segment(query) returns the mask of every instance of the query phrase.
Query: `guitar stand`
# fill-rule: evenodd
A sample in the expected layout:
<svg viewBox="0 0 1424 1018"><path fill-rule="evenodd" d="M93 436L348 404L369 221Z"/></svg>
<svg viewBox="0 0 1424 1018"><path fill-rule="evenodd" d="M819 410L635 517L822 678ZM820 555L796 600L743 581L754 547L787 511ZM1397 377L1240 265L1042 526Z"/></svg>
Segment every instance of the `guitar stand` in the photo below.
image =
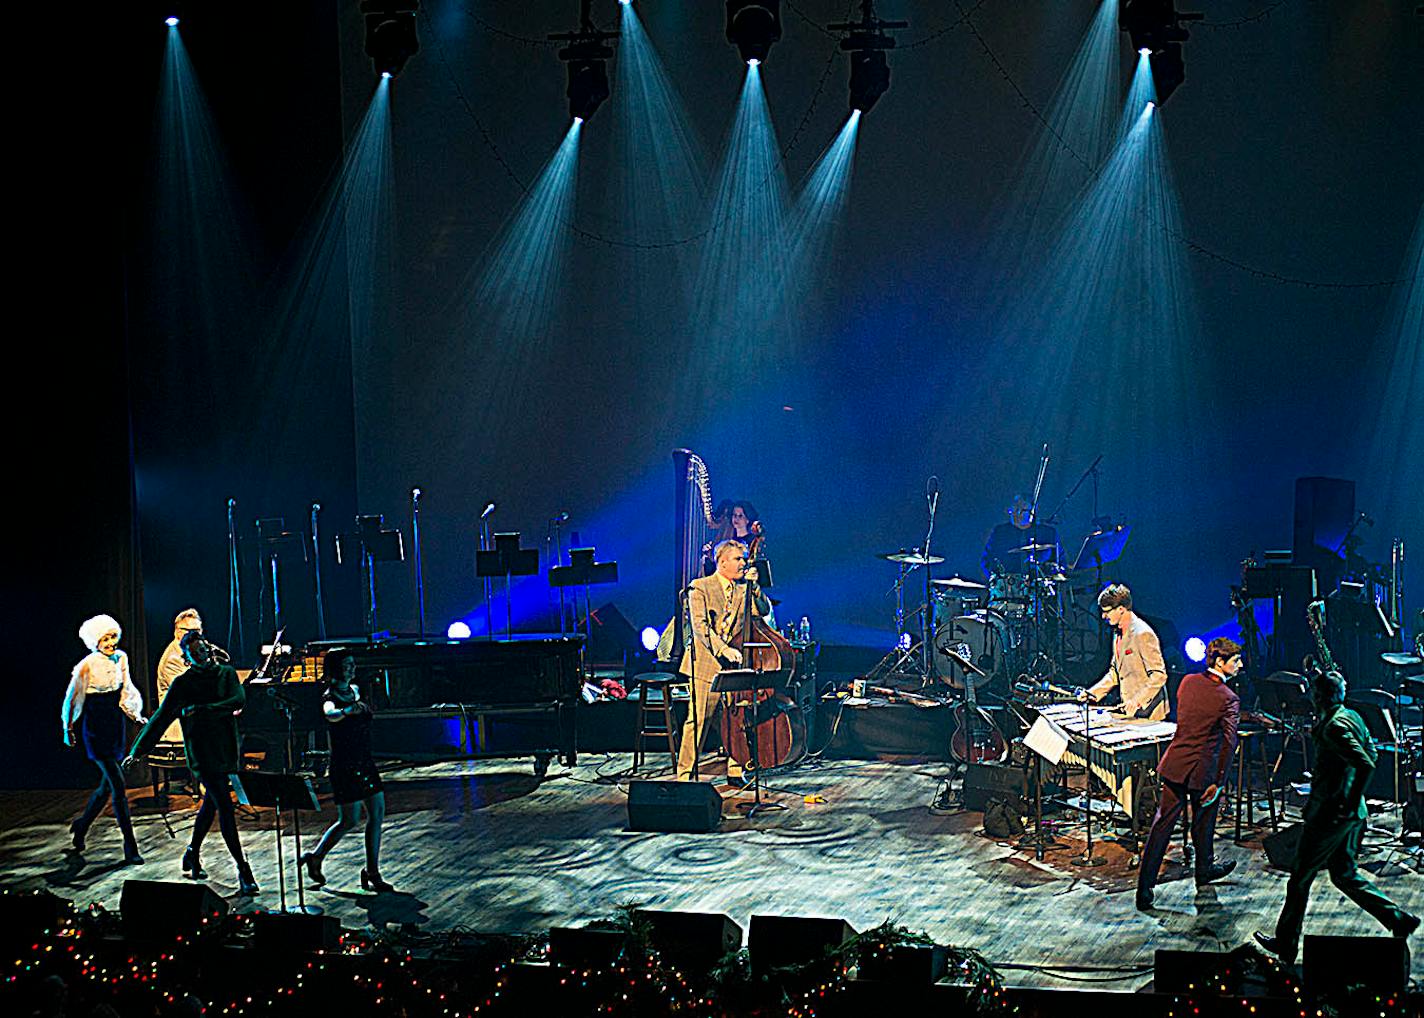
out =
<svg viewBox="0 0 1424 1018"><path fill-rule="evenodd" d="M763 673L748 669L725 670L714 679L711 690L723 696L722 710L729 710L727 694L734 692L751 692L753 701L743 710L743 730L749 746L753 764L759 760L759 749L756 714L759 701L755 700L758 693L776 689L775 683L767 684ZM763 811L788 809L784 803L762 800L761 772L763 768L755 765L752 769L753 802L737 803L734 808L746 810L746 818L751 819ZM754 645L746 644L743 649L749 649Z"/></svg>

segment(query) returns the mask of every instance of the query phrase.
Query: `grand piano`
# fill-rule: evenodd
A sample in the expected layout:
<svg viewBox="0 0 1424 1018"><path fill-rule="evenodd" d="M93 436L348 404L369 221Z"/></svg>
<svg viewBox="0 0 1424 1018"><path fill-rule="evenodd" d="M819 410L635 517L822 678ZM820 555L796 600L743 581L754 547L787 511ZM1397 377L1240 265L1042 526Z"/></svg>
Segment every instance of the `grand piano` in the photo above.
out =
<svg viewBox="0 0 1424 1018"><path fill-rule="evenodd" d="M534 757L535 774L542 777L554 756L570 767L576 762L576 717L582 691L582 638L554 637L505 640L445 640L325 641L308 645L277 683L248 682L248 702L240 721L247 745L266 743L269 753L284 753L290 731L292 764L300 767L301 747L324 746L325 732L321 712L322 664L327 654L341 649L356 660L356 683L374 708L373 749L377 758L417 762L484 757Z"/></svg>

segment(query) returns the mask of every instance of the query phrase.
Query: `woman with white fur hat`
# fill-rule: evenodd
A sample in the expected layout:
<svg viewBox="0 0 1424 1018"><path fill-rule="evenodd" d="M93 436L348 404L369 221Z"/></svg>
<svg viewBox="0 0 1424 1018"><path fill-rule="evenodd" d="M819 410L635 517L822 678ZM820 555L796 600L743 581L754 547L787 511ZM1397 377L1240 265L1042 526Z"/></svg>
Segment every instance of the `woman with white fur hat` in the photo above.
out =
<svg viewBox="0 0 1424 1018"><path fill-rule="evenodd" d="M87 831L109 800L124 840L124 862L131 864L143 864L133 833L121 761L128 745L124 716L141 725L147 723L142 711L142 698L131 677L127 655L117 648L122 630L117 620L103 613L85 621L78 632L90 653L75 666L63 702L61 718L66 746L81 745L101 772L101 779L81 816L70 825L74 851L83 852Z"/></svg>

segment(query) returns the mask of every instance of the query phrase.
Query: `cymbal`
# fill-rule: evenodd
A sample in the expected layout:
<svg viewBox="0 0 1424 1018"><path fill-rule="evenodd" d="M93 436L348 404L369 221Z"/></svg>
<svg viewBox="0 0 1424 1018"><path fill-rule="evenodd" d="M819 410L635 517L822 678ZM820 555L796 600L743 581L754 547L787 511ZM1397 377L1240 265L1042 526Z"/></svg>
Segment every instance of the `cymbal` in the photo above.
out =
<svg viewBox="0 0 1424 1018"><path fill-rule="evenodd" d="M1405 667L1424 664L1424 658L1414 654L1395 652L1383 652L1380 656L1383 662L1392 666Z"/></svg>
<svg viewBox="0 0 1424 1018"><path fill-rule="evenodd" d="M933 555L925 556L917 552L909 552L901 551L896 553L879 554L878 557L887 561L903 564L916 566L937 564L945 562L944 556Z"/></svg>
<svg viewBox="0 0 1424 1018"><path fill-rule="evenodd" d="M934 585L964 590L981 591L988 589L985 584L965 579L956 575L947 579L935 579L930 582Z"/></svg>
<svg viewBox="0 0 1424 1018"><path fill-rule="evenodd" d="M1053 550L1056 546L1047 544L1031 543L1029 544L1011 549L1011 552L1018 553L1035 553L1043 551Z"/></svg>

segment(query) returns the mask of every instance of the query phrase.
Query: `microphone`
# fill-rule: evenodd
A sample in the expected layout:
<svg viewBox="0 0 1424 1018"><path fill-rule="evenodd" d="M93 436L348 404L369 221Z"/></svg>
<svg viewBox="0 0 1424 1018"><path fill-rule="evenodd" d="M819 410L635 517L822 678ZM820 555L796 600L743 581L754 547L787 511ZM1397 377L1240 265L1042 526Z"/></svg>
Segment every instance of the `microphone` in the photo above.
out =
<svg viewBox="0 0 1424 1018"><path fill-rule="evenodd" d="M482 512L479 518L481 520L486 519L495 509L496 505L494 502L490 502Z"/></svg>
<svg viewBox="0 0 1424 1018"><path fill-rule="evenodd" d="M419 487L413 487L411 491L412 499L417 502L421 496L422 492Z"/></svg>
<svg viewBox="0 0 1424 1018"><path fill-rule="evenodd" d="M552 524L560 524L568 522L570 518L569 512L563 511L553 517L548 521Z"/></svg>
<svg viewBox="0 0 1424 1018"><path fill-rule="evenodd" d="M311 509L312 513L319 513L321 510L321 505L318 503L313 503Z"/></svg>
<svg viewBox="0 0 1424 1018"><path fill-rule="evenodd" d="M1359 521L1370 527L1374 527L1374 519L1364 512L1359 513Z"/></svg>
<svg viewBox="0 0 1424 1018"><path fill-rule="evenodd" d="M227 507L232 510L236 504L236 500L233 498L229 498L227 501Z"/></svg>

